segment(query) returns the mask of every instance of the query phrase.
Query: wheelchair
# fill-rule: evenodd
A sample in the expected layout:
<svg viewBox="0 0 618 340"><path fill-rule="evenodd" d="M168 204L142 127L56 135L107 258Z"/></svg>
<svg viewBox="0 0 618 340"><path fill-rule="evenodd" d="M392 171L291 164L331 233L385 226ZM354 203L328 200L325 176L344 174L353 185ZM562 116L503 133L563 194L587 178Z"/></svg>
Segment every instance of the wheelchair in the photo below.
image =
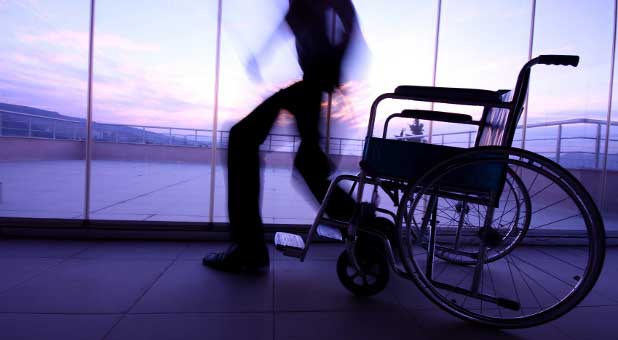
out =
<svg viewBox="0 0 618 340"><path fill-rule="evenodd" d="M343 286L357 296L371 296L384 290L392 272L413 282L427 298L446 311L464 320L500 328L521 328L539 325L559 317L573 308L586 297L599 277L605 257L605 234L602 218L591 196L573 175L552 160L528 151L512 147L515 131L525 102L531 70L535 64L578 66L579 56L541 55L527 62L520 71L514 90L497 91L415 86L398 86L393 92L380 95L372 104L359 175L339 175L333 180L306 238L281 232L275 234L276 249L303 261L316 235L345 242L345 249L337 260L337 274ZM477 126L477 135L473 148L460 148L387 138L388 123L393 119L418 119ZM387 100L416 101L483 107L481 119L476 121L469 115L458 113L407 109L386 118L381 136L373 134L379 104ZM334 187L347 182L356 200L355 212L349 222L326 217L325 209Z"/></svg>

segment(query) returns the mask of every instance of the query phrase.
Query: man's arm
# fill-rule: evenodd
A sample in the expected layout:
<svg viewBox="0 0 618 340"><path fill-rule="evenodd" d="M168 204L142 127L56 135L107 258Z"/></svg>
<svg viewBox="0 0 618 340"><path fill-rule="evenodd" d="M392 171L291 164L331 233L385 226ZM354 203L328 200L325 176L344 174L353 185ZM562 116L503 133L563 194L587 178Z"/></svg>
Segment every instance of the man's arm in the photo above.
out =
<svg viewBox="0 0 618 340"><path fill-rule="evenodd" d="M343 25L343 29L344 33L340 45L342 51L345 51L350 41L353 34L357 33L357 30L359 30L357 19L356 11L351 1L349 0L332 0L332 6L336 14L340 19Z"/></svg>
<svg viewBox="0 0 618 340"><path fill-rule="evenodd" d="M278 37L281 36L283 31L287 29L287 24L284 18L277 26L273 32L266 41L257 52L250 55L245 65L247 72L253 81L262 82L261 72L259 67L258 60L263 59L272 48Z"/></svg>

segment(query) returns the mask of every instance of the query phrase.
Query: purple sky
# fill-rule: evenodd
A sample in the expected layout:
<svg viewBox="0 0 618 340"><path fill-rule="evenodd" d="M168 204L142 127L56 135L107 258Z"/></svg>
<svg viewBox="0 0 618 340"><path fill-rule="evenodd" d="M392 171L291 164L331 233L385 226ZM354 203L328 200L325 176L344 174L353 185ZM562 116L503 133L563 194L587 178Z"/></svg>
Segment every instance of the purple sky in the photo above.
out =
<svg viewBox="0 0 618 340"><path fill-rule="evenodd" d="M212 125L214 92L214 61L217 1L190 0L174 1L124 1L98 0L97 5L95 52L94 120L102 122L209 129ZM0 101L43 108L78 117L85 117L89 1L0 0L0 19L3 33L0 40ZM579 1L538 0L534 54L579 54L582 59L579 68L538 67L531 84L530 121L582 118L606 119L612 25L611 0ZM392 0L387 3L370 0L356 0L356 4L364 36L370 49L371 63L363 79L352 79L335 98L334 136L359 138L363 135L370 103L378 94L389 91L399 84L431 85L437 1ZM445 0L443 4L437 78L438 86L473 87L495 89L513 87L518 69L527 60L531 1L465 1ZM265 83L255 83L250 80L244 66L246 59L258 50L279 23L286 0L251 2L240 0L223 0L223 35L219 118L220 128L226 129L249 112L264 97L300 77L292 40L284 34L277 38L273 51L260 61ZM277 131L289 131L290 121L284 114ZM384 113L391 113L402 108L401 104L387 103ZM358 65L350 65L350 74L358 74Z"/></svg>

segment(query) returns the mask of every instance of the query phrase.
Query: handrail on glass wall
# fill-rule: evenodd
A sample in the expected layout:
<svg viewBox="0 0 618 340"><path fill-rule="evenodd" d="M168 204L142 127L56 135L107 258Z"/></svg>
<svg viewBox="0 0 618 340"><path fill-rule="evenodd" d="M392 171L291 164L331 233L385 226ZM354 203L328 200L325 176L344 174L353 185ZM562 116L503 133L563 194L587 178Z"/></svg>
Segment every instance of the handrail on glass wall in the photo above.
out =
<svg viewBox="0 0 618 340"><path fill-rule="evenodd" d="M527 124L528 136L526 140L536 152L552 158L560 164L565 154L595 155L588 167L597 169L602 168L602 146L605 121L585 118ZM93 138L95 142L106 142L118 144L144 144L185 147L197 147L212 148L213 131L208 129L185 128L164 126L115 124L94 122L93 127ZM40 116L4 110L0 110L0 136L85 141L85 121ZM301 140L298 135L286 134L269 134L261 147L261 151L274 152L293 152L297 150ZM364 140L360 139L330 137L330 155L360 156L364 147ZM476 130L433 134L433 141L439 144L464 147L471 147L475 138ZM585 126L592 126L595 131L593 135L577 134L565 135L565 126ZM217 131L217 146L226 150L229 138L229 131ZM405 139L427 142L429 134L417 135L393 136L394 139ZM567 144L576 140L581 142L576 145L581 149L582 142L591 142L590 150L569 150ZM556 128L554 136L545 131L541 137L534 137L534 131L529 129L542 129ZM610 169L618 169L618 164L607 164ZM610 138L610 142L618 142L618 138ZM611 122L611 126L618 126L618 122ZM571 164L562 162L566 167ZM9 121L8 116L14 116ZM326 138L321 143L326 144ZM522 141L516 137L515 141Z"/></svg>

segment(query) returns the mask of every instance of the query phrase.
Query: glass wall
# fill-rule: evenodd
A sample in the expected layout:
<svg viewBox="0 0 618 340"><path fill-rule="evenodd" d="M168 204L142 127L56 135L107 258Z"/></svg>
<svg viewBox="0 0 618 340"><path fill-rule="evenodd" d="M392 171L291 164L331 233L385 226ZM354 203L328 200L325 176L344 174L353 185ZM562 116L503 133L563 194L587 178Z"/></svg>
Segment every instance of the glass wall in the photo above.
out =
<svg viewBox="0 0 618 340"><path fill-rule="evenodd" d="M584 184L597 202L601 202L603 144L608 101L613 23L613 12L607 10L613 7L613 1L609 0L591 2L538 0L536 12L533 55L548 54L569 54L581 56L578 68L539 65L534 68L531 79L525 142L525 148L553 159L572 171Z"/></svg>
<svg viewBox="0 0 618 340"><path fill-rule="evenodd" d="M616 105L618 105L618 91L616 88L618 80L618 75L615 69L613 71L613 80L611 108L611 122L610 127L609 140L604 140L603 144L607 143L608 153L604 155L605 158L601 164L606 165L606 171L603 185L604 193L602 209L605 221L610 221L609 225L615 229L618 224L618 214L615 208L618 204L618 195L615 193L618 192L618 109ZM614 49L613 54L615 67L617 61ZM604 154L605 145L601 145L601 149Z"/></svg>
<svg viewBox="0 0 618 340"><path fill-rule="evenodd" d="M97 0L94 43L93 129L90 219L101 219L227 222L227 148L230 128L253 110L264 98L302 78L292 37L281 21L289 1L250 2L238 0L223 0L218 116L214 117L218 0L132 1ZM576 54L582 57L578 68L536 65L531 78L526 126L517 132L514 143L558 161L580 179L604 209L607 225L614 225L609 207L615 206L617 147L616 126L611 125L606 177L604 167L612 35L614 21L613 0L591 2L547 0L490 1L480 0L390 1L387 6L374 1L355 0L364 44L357 44L345 69L344 86L332 96L330 120L322 119L322 135L330 131L329 150L344 172L356 172L371 103L377 96L402 84L431 86L435 76L437 86L497 89L512 89L520 67L526 62L531 42L533 57L540 54ZM0 1L2 26L0 68L0 216L82 218L85 195L85 126L88 80L88 38L90 1ZM294 153L300 142L293 117L283 110L261 149L264 166L262 212L265 223L302 224L312 221L317 206L293 167ZM411 128L413 122L401 119L393 122L386 135L395 138L421 133L423 141L465 147L474 142L474 131L466 127L435 124L430 137L428 121ZM431 108L430 104L389 101L381 106L374 133L380 134L386 116L406 108ZM480 118L479 108L467 108L462 111ZM329 100L323 96L322 115L326 119ZM436 110L452 111L453 106L435 105ZM613 122L617 97L613 94ZM434 60L438 30L437 65ZM212 136L215 119L219 133ZM218 150L212 153L215 137ZM531 37L531 19L535 28Z"/></svg>
<svg viewBox="0 0 618 340"><path fill-rule="evenodd" d="M11 0L0 2L0 20L2 24L0 63L0 217L78 218L83 213L85 181L84 177L85 123L87 99L88 41L90 10L90 1L34 1Z"/></svg>
<svg viewBox="0 0 618 340"><path fill-rule="evenodd" d="M485 89L495 91L501 89L509 90L514 88L519 70L527 62L531 9L531 0L505 1L477 0L458 1L447 0L442 3L442 14L440 30L439 51L436 78L436 86L445 87ZM434 123L433 128L432 143L464 147L473 146L476 131L474 127L441 123ZM458 107L440 104L435 106L435 110L471 114L474 119L479 119L483 109L476 107Z"/></svg>
<svg viewBox="0 0 618 340"><path fill-rule="evenodd" d="M212 136L217 8L217 1L177 1L157 0L120 2L108 0L98 0L96 14L94 68L92 186L90 218L98 219L188 221L208 221L210 192L210 164Z"/></svg>
<svg viewBox="0 0 618 340"><path fill-rule="evenodd" d="M251 2L239 0L225 0L223 6L221 60L221 79L219 103L220 151L220 162L217 167L216 179L214 221L219 222L227 222L227 152L229 129L252 112L261 102L281 89L291 85L302 78L302 73L298 65L296 52L292 35L283 19L287 6L287 1ZM301 178L293 169L294 152L298 147L300 142L295 121L291 114L282 109L269 135L261 147L262 178L262 189L261 210L263 222L267 224L305 224L310 222L315 214L315 206Z"/></svg>
<svg viewBox="0 0 618 340"><path fill-rule="evenodd" d="M362 149L361 142L366 135L370 109L373 100L382 93L391 92L399 85L431 85L433 70L433 58L435 43L435 34L437 18L437 1L404 1L392 2L387 6L381 2L360 0L354 2L357 11L362 37L352 43L344 76L344 84L341 91L335 93L333 97L333 111L330 123L331 129L331 154L359 154ZM375 134L381 135L386 117L405 108L428 108L427 104L411 102L387 101L380 106L377 117ZM392 122L389 127L388 135L392 135L409 132L409 121L400 119Z"/></svg>

